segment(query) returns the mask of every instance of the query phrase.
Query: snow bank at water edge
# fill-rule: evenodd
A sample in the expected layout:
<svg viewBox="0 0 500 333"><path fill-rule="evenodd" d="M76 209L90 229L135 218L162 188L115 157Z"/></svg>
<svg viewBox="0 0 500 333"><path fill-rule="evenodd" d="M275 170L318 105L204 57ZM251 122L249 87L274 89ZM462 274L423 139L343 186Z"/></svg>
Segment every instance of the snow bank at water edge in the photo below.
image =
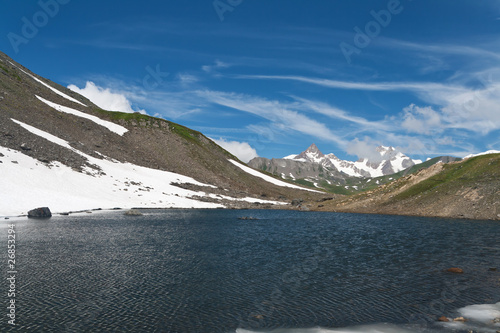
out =
<svg viewBox="0 0 500 333"><path fill-rule="evenodd" d="M28 210L38 207L48 206L54 213L102 208L107 209L118 207L126 209L134 207L153 208L223 208L223 205L195 200L193 196L212 197L204 192L198 192L184 189L171 184L176 183L186 183L215 188L215 186L198 182L193 178L170 172L147 168L128 163L123 163L106 158L100 159L85 154L70 146L68 142L48 133L18 121L13 120L27 130L54 143L71 150L87 159L88 163L96 168L85 167L83 173L74 170L58 162L53 162L47 165L18 151L0 146L0 216L14 216L26 214ZM256 201L272 204L277 202L248 198L241 199L226 197L227 200L240 201Z"/></svg>

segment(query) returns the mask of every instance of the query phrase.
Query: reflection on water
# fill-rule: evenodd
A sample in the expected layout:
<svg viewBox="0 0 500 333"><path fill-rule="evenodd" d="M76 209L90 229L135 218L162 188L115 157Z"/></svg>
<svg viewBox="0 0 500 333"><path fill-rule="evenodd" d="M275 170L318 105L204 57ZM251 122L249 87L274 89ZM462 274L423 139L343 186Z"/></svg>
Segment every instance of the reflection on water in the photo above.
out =
<svg viewBox="0 0 500 333"><path fill-rule="evenodd" d="M141 217L126 217L119 213L96 215L58 217L39 221L16 221L18 268L17 329L43 331L242 332L357 332L430 332L455 329L435 323L438 316L459 317L458 309L475 304L492 304L500 301L500 225L495 222L467 221L369 215L273 211L176 210L154 210ZM464 274L448 274L445 269L458 266L464 269ZM237 220L242 216L255 216L260 220ZM2 262L6 262L6 251L0 254ZM2 242L6 244L6 234L1 234Z"/></svg>

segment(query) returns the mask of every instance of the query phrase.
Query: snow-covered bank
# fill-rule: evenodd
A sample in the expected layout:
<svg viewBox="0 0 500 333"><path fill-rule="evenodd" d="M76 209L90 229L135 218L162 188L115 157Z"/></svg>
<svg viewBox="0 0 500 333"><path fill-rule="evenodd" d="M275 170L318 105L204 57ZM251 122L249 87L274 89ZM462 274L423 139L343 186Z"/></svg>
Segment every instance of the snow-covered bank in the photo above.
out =
<svg viewBox="0 0 500 333"><path fill-rule="evenodd" d="M329 328L285 329L280 329L272 331L265 331L268 333L417 333L426 332L430 333L447 332L471 332L494 333L500 331L500 302L495 304L484 304L467 306L457 310L457 315L463 316L467 321L459 321L441 322L429 323L424 326L417 324L400 325L386 324L374 324L341 328ZM237 329L235 333L262 333L261 331L257 331L242 329Z"/></svg>
<svg viewBox="0 0 500 333"><path fill-rule="evenodd" d="M172 182L183 183L191 183L202 186L208 186L188 177L168 172L140 167L129 163L118 163L106 160L99 160L89 156L89 162L100 167L104 174L98 175L80 173L58 162L53 162L49 166L19 152L0 147L0 152L5 156L0 158L1 162L0 167L0 187L2 191L0 203L0 216L12 216L26 214L28 210L42 206L49 206L54 213L100 208L111 208L116 207L129 208L133 207L184 208L216 208L222 205L197 201L189 198L200 193L187 190L171 185Z"/></svg>
<svg viewBox="0 0 500 333"><path fill-rule="evenodd" d="M32 126L16 121L20 125L32 133L73 151L86 158L90 164L98 168L85 167L82 173L58 162L53 162L47 165L20 152L0 146L0 216L14 216L26 214L28 210L38 207L47 206L55 213L103 208L110 209L115 207L128 208L136 207L153 208L223 208L222 204L197 201L191 197L211 197L206 193L184 189L171 184L176 183L187 183L214 189L213 185L201 183L190 177L170 172L147 168L128 163L123 163L107 158L99 159L85 154L70 146L68 142ZM264 203L275 204L275 202L249 198L240 199L228 197L224 199L239 201L258 201Z"/></svg>

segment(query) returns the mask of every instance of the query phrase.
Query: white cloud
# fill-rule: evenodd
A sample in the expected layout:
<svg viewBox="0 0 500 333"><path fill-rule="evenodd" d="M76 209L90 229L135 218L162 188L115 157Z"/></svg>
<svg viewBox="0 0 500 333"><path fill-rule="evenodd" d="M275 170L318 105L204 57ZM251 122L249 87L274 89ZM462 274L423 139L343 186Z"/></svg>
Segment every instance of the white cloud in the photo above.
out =
<svg viewBox="0 0 500 333"><path fill-rule="evenodd" d="M401 126L409 132L421 134L430 134L435 130L441 128L441 115L430 107L421 107L411 104L411 105L403 109L403 121Z"/></svg>
<svg viewBox="0 0 500 333"><path fill-rule="evenodd" d="M231 65L227 63L223 62L219 60L216 60L214 65L206 65L202 66L202 70L207 73L211 73L217 70L217 69L226 68L230 67Z"/></svg>
<svg viewBox="0 0 500 333"><path fill-rule="evenodd" d="M371 138L365 137L362 141L356 138L347 144L346 151L348 154L357 156L360 159L368 158L370 161L375 163L381 161L381 156L376 150L377 144Z"/></svg>
<svg viewBox="0 0 500 333"><path fill-rule="evenodd" d="M221 138L219 140L211 138L212 142L213 141L226 150L237 157L243 162L248 163L252 159L258 156L256 150L250 146L247 142L227 141Z"/></svg>
<svg viewBox="0 0 500 333"><path fill-rule="evenodd" d="M106 110L114 111L127 112L127 113L140 112L145 114L147 112L144 110L134 110L131 105L131 103L125 95L126 94L113 92L108 88L103 88L98 86L93 82L87 80L85 88L80 88L75 85L69 85L68 88L86 97L98 106Z"/></svg>
<svg viewBox="0 0 500 333"><path fill-rule="evenodd" d="M186 86L191 84L196 83L199 81L199 78L193 75L185 73L181 73L176 76L182 85L186 85Z"/></svg>

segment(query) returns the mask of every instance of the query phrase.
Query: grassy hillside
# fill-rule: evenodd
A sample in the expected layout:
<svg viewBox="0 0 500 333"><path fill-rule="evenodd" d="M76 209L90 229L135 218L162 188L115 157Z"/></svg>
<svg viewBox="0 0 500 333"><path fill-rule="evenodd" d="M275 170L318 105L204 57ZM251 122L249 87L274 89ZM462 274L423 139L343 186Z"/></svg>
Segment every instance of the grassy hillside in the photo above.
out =
<svg viewBox="0 0 500 333"><path fill-rule="evenodd" d="M500 154L493 154L480 156L462 161L446 164L440 163L419 171L367 192L323 204L317 210L330 210L350 212L377 213L449 217L483 219L500 219Z"/></svg>

